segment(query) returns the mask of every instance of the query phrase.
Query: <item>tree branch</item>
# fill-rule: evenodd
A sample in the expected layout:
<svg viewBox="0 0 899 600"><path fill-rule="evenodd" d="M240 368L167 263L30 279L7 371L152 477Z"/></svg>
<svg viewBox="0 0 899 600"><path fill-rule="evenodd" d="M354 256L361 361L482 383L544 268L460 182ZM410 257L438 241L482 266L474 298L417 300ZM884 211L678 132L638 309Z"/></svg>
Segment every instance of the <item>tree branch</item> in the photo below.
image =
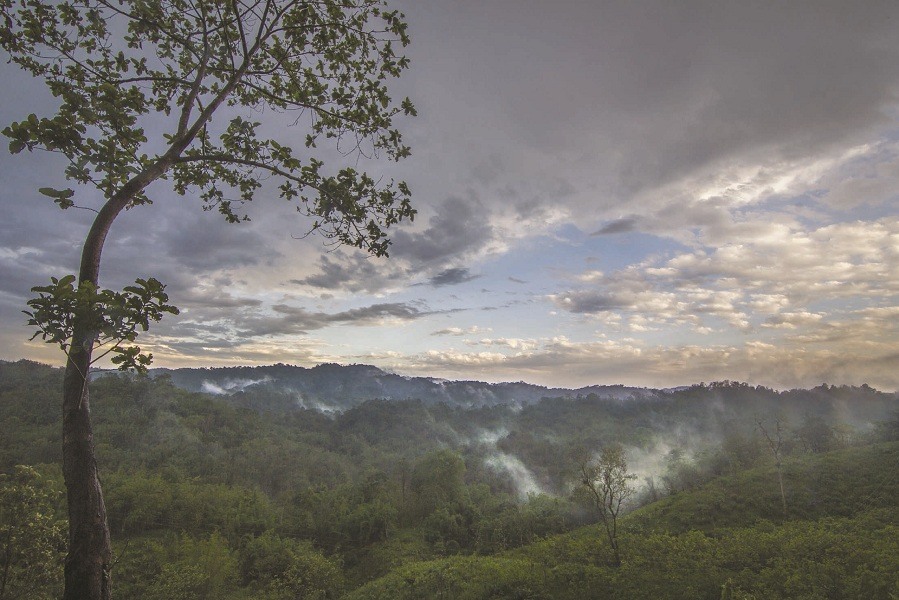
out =
<svg viewBox="0 0 899 600"><path fill-rule="evenodd" d="M207 62L208 62L210 49L208 43L205 33L204 34L204 51L202 59L199 65L198 74L192 85L183 107L179 121L177 132L177 136L183 136L187 128L194 104L199 94L201 87L202 81L206 74Z"/></svg>
<svg viewBox="0 0 899 600"><path fill-rule="evenodd" d="M229 164L242 165L265 170L271 173L301 184L318 189L308 181L296 176L289 172L269 164L259 161L241 158L232 155L224 154L192 154L185 156L181 156L175 159L174 164L182 164L194 162L213 162Z"/></svg>

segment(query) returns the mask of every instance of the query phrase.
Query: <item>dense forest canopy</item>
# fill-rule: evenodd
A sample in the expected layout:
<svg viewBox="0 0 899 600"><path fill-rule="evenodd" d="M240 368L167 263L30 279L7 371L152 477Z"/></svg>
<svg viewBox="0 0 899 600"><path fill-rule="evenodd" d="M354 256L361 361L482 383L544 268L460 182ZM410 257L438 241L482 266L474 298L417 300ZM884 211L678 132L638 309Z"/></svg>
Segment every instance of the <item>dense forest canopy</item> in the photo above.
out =
<svg viewBox="0 0 899 600"><path fill-rule="evenodd" d="M728 381L624 398L578 393L519 403L449 403L446 398L356 399L327 412L302 405L296 392L272 379L228 393L209 394L176 387L177 371L150 378L109 374L94 379L98 455L109 467L105 480L117 567L116 588L128 597L247 598L340 597L376 598L485 597L598 597L637 598L648 588L661 597L682 597L683 589L695 589L695 597L717 598L723 587L773 598L813 597L821 590L811 568L824 569L845 598L887 598L895 591L894 558L896 511L899 422L897 397L868 387L822 387L781 392ZM0 364L0 468L3 473L3 527L26 523L11 517L13 490L35 489L29 510L55 514L57 521L27 525L44 532L34 540L52 539L60 514L59 447L54 435L59 369L22 361ZM618 568L592 505L579 484L578 452L599 450L619 444L631 471L639 476L618 533L622 564ZM783 513L772 457L757 422L772 423L783 423L787 512ZM12 566L8 590L21 590L26 580L49 599L59 586L59 554L41 554L52 578L30 580L21 560ZM371 368L329 366L324 370L353 380ZM811 556L821 548L833 548L835 563L818 563ZM777 581L784 569L797 574L789 585ZM215 370L206 370L205 381L217 381ZM759 558L779 556L777 565Z"/></svg>

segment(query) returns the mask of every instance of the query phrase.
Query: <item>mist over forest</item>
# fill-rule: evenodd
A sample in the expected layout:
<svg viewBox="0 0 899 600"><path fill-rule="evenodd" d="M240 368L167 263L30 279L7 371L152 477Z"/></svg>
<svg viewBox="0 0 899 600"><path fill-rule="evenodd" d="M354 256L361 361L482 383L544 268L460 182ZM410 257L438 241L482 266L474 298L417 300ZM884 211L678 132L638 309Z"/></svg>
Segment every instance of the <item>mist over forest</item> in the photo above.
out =
<svg viewBox="0 0 899 600"><path fill-rule="evenodd" d="M196 369L154 369L150 376L166 378L184 390L215 394L230 404L266 411L311 411L331 416L340 425L356 423L367 440L402 438L426 441L483 458L484 464L496 470L522 498L533 492L564 494L570 486L571 465L565 466L578 449L598 449L615 443L625 446L631 470L643 482L672 476L668 468L675 463L691 464L707 458L725 444L746 444L750 452L760 452L762 428L778 423L791 431L790 443L819 451L848 445L851 439L867 436L899 406L896 393L884 393L864 385L860 387L823 385L815 388L778 391L745 383L725 381L666 390L600 384L576 389L551 388L523 383L489 383L400 376L371 366L326 364L308 368L285 365Z"/></svg>
<svg viewBox="0 0 899 600"><path fill-rule="evenodd" d="M781 391L735 382L714 382L667 390L598 385L570 391L519 383L495 384L402 377L370 366L328 364L308 369L290 366L157 370L144 377L97 371L91 384L98 445L117 562L116 585L125 598L434 598L644 598L647 588L664 598L699 597L822 597L821 569L844 598L890 598L896 589L896 500L899 495L899 397L867 386L830 386ZM28 506L57 517L27 525L35 543L61 535L63 503L56 425L61 370L27 361L0 362L0 457L5 519L24 489L32 490ZM622 450L627 488L613 547L582 474L610 447ZM10 590L29 585L49 599L58 590L61 553L45 550L42 577L35 577L25 562L12 560ZM836 557L823 562L813 557L824 548Z"/></svg>

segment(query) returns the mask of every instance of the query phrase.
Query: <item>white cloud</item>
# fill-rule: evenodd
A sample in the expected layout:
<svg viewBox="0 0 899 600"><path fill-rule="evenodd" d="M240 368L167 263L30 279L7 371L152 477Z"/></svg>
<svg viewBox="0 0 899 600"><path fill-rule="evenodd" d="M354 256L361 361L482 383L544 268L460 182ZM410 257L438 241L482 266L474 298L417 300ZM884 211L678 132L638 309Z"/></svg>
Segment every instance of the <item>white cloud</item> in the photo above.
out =
<svg viewBox="0 0 899 600"><path fill-rule="evenodd" d="M386 358L382 364L398 372L456 377L477 377L490 381L520 380L523 376L536 383L574 386L618 383L667 387L716 380L738 380L784 389L815 386L823 382L855 384L866 383L888 391L899 389L899 344L893 341L873 345L858 337L841 339L843 346L838 353L827 345L815 348L786 339L775 344L751 340L734 345L647 345L635 340L625 341L604 340L591 342L576 342L566 339L542 340L538 348L512 355L484 352L437 351Z"/></svg>
<svg viewBox="0 0 899 600"><path fill-rule="evenodd" d="M825 315L821 313L813 313L806 311L798 312L784 312L767 318L762 326L765 327L795 329L805 325L817 324L823 319Z"/></svg>
<svg viewBox="0 0 899 600"><path fill-rule="evenodd" d="M476 341L470 340L466 342L470 346L479 346L504 347L518 351L529 351L535 349L538 345L538 341L531 339L509 338L484 338Z"/></svg>
<svg viewBox="0 0 899 600"><path fill-rule="evenodd" d="M457 327L450 327L432 332L431 335L438 336L446 335L459 336L492 331L492 328L486 327L486 328L474 325L467 328Z"/></svg>

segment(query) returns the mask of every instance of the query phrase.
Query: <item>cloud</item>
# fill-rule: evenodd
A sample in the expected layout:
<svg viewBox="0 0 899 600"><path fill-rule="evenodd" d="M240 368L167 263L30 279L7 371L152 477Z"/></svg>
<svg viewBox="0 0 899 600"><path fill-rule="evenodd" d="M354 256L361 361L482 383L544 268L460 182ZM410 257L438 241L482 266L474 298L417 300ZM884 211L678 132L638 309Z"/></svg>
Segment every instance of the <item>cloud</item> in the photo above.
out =
<svg viewBox="0 0 899 600"><path fill-rule="evenodd" d="M237 339L228 340L221 344L211 343L204 341L188 341L181 337L172 338L153 334L151 338L153 355L161 362L173 367L184 366L229 366L274 364L279 362L292 364L309 365L340 361L339 357L326 351L323 342L309 338L289 339L266 338L265 340Z"/></svg>
<svg viewBox="0 0 899 600"><path fill-rule="evenodd" d="M257 364L261 362L285 362L286 357L294 357L299 364L315 364L319 362L340 362L340 358L324 351L322 344L308 337L309 333L335 326L364 327L379 327L417 320L438 313L411 303L381 303L335 312L311 311L301 307L280 303L269 308L254 306L232 309L192 309L183 314L183 318L164 320L140 338L140 343L160 358L180 364L189 364L190 357L204 364L239 364L242 359ZM285 358L278 359L280 351Z"/></svg>
<svg viewBox="0 0 899 600"><path fill-rule="evenodd" d="M702 250L676 255L659 269L649 268L647 274L671 281L687 282L718 281L723 286L737 287L763 294L779 294L796 299L845 297L849 295L894 293L898 289L895 283L899 268L899 251L894 241L899 232L899 218L889 217L870 222L858 221L832 224L808 231L775 225L735 230L735 240L708 252Z"/></svg>
<svg viewBox="0 0 899 600"><path fill-rule="evenodd" d="M412 320L436 313L422 310L417 307L407 303L380 303L365 307L341 312L329 316L328 320L332 322L351 323L363 323L367 324L379 322L385 319ZM274 308L280 312L285 309Z"/></svg>
<svg viewBox="0 0 899 600"><path fill-rule="evenodd" d="M746 329L749 325L746 314L736 306L740 296L734 292L696 288L683 288L674 290L652 289L648 284L645 289L635 289L627 284L634 282L616 282L608 286L613 292L607 293L590 290L576 291L550 296L556 306L573 313L589 315L599 315L611 313L629 313L631 330L649 329L648 323L690 324L695 328L703 328L703 316L717 317L739 329Z"/></svg>
<svg viewBox="0 0 899 600"><path fill-rule="evenodd" d="M800 312L786 312L771 316L766 319L762 326L765 327L795 329L802 326L819 323L825 316L823 313L812 313L805 310Z"/></svg>
<svg viewBox="0 0 899 600"><path fill-rule="evenodd" d="M552 298L559 307L574 313L593 313L624 309L632 306L633 300L610 294L589 290L563 294Z"/></svg>
<svg viewBox="0 0 899 600"><path fill-rule="evenodd" d="M826 205L838 209L847 210L863 205L879 205L895 199L899 194L899 149L894 144L879 144L873 146L840 169L826 175L822 180L821 185L823 192L821 199Z"/></svg>
<svg viewBox="0 0 899 600"><path fill-rule="evenodd" d="M436 213L428 220L428 225L423 231L415 232L400 229L394 236L390 254L397 258L409 261L418 269L436 266L440 268L449 260L473 255L484 249L493 237L493 229L490 224L489 211L478 201L473 198L451 197L436 207Z"/></svg>
<svg viewBox="0 0 899 600"><path fill-rule="evenodd" d="M480 277L479 275L472 275L468 268L451 268L442 271L429 279L429 283L435 287L439 287L449 285L455 285L471 281Z"/></svg>
<svg viewBox="0 0 899 600"><path fill-rule="evenodd" d="M693 198L696 190L677 185L685 179L730 179L742 166L804 164L852 144L889 122L899 79L899 48L892 31L899 9L888 2L849 8L839 3L799 2L785 5L631 2L618 4L563 1L550 10L536 5L524 7L513 0L499 0L488 5L464 1L447 10L404 7L429 44L412 49L414 69L441 74L454 82L454 94L448 95L438 86L419 87L421 102L433 116L423 152L432 151L454 173L480 174L501 155L503 170L488 169L490 177L479 178L497 188L532 189L550 173L562 174L573 192L567 195L542 192L543 205L558 204L583 223L608 221L623 213L654 213L660 206L681 205L681 196L661 193L676 186ZM543 85L530 85L537 73ZM462 44L456 32L467 31Z"/></svg>
<svg viewBox="0 0 899 600"><path fill-rule="evenodd" d="M637 229L637 219L632 217L612 221L604 225L598 230L592 233L591 236L596 236L630 232Z"/></svg>
<svg viewBox="0 0 899 600"><path fill-rule="evenodd" d="M539 344L536 340L531 339L509 338L484 338L479 340L466 342L471 346L481 346L504 347L517 351L529 351L537 348Z"/></svg>
<svg viewBox="0 0 899 600"><path fill-rule="evenodd" d="M592 270L572 279L582 283L582 287L551 295L549 299L558 307L573 314L586 315L619 314L630 315L630 327L643 328L649 323L690 324L697 330L708 330L710 317L717 319L736 330L747 331L755 324L764 328L795 329L816 324L828 317L826 312L810 308L817 303L895 297L899 292L899 245L899 218L887 217L874 221L837 223L809 230L780 224L748 224L734 228L734 238L727 244L711 249L700 248L661 258L652 258L607 275L595 276ZM640 316L645 322L634 323L635 316Z"/></svg>
<svg viewBox="0 0 899 600"><path fill-rule="evenodd" d="M275 304L272 308L275 314L268 317L253 316L237 321L238 335L245 337L256 337L268 335L302 334L334 325L382 325L389 322L414 320L436 313L420 309L416 306L406 303L380 303L335 313L312 312L300 307L283 304Z"/></svg>
<svg viewBox="0 0 899 600"><path fill-rule="evenodd" d="M334 253L323 255L320 260L320 271L301 279L291 279L288 283L297 286L307 286L332 291L340 290L355 293L361 292L378 293L403 285L408 275L405 268L395 262L376 258L358 252L348 253L339 251Z"/></svg>
<svg viewBox="0 0 899 600"><path fill-rule="evenodd" d="M216 309L223 309L228 310L258 307L262 305L262 301L256 298L236 297L229 293L218 288L201 288L197 287L186 291L179 294L178 302L183 306L188 304L191 308Z"/></svg>
<svg viewBox="0 0 899 600"><path fill-rule="evenodd" d="M471 274L469 269L451 265L461 260L471 259L488 250L498 233L492 225L489 211L474 198L451 197L436 206L425 228L400 227L391 233L390 260L374 259L357 252L351 253L340 251L322 257L320 272L298 279L292 279L289 283L329 290L352 292L382 293L395 291L408 284L415 277L426 276L428 285L439 287L467 282L480 276Z"/></svg>
<svg viewBox="0 0 899 600"><path fill-rule="evenodd" d="M477 326L472 326L467 328L457 327L451 327L435 331L430 334L433 336L446 336L444 335L458 336L478 333L485 331L492 331L492 328L484 328Z"/></svg>
<svg viewBox="0 0 899 600"><path fill-rule="evenodd" d="M398 372L435 374L446 377L454 375L474 376L491 381L518 380L524 377L531 382L556 385L558 369L565 368L567 386L621 383L627 385L667 387L724 379L747 381L780 389L814 386L826 381L854 384L868 383L879 389L892 390L899 388L899 346L892 340L885 346L872 346L859 339L848 342L842 353L835 353L826 348L810 348L795 344L770 344L758 341L748 341L737 344L703 345L688 344L672 345L650 345L634 340L611 340L579 342L560 337L540 340L536 349L510 354L503 352L464 352L456 350L433 350L425 353L390 357L385 363Z"/></svg>

